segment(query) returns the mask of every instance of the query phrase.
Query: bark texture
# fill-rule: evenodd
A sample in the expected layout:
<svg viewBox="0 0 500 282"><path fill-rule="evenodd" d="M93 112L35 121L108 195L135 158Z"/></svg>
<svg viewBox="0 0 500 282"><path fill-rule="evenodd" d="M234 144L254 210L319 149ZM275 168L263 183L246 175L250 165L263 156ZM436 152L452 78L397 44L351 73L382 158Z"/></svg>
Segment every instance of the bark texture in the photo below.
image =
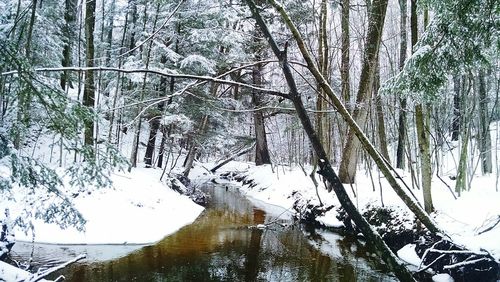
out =
<svg viewBox="0 0 500 282"><path fill-rule="evenodd" d="M491 138L489 129L490 119L489 117L488 102L486 84L484 71L480 70L478 73L478 79L479 119L479 145L481 165L482 173L485 174L492 173L492 151Z"/></svg>
<svg viewBox="0 0 500 282"><path fill-rule="evenodd" d="M373 80L378 58L378 54L388 1L386 0L374 0L370 7L368 30L363 53L363 63L360 76L360 80L356 100L356 104L353 111L353 117L356 123L362 127L366 122L369 106L368 102L371 96ZM350 128L348 132L346 140L350 140L344 146L339 172L339 177L343 183L354 183L356 172L358 156L358 152L361 146L359 141L355 136L354 130Z"/></svg>
<svg viewBox="0 0 500 282"><path fill-rule="evenodd" d="M406 141L406 109L407 103L406 98L402 97L399 100L400 105L398 121L398 140L396 152L396 167L404 170L405 164L405 154L404 150ZM405 63L407 51L407 0L399 0L400 12L400 47L399 68L400 72L403 68Z"/></svg>
<svg viewBox="0 0 500 282"><path fill-rule="evenodd" d="M357 210L354 204L350 199L338 177L334 171L328 159L323 146L315 131L303 104L286 57L286 48L284 51L280 50L271 35L264 21L260 16L258 9L251 0L246 0L256 21L263 31L274 53L281 62L282 70L290 90L289 97L292 101L304 129L319 160L319 173L326 179L329 190L334 190L346 212L350 215L355 223L366 237L367 241L375 247L375 251L401 281L414 281L411 273L407 270L399 259L395 256L376 231L372 229L368 223ZM278 8L283 9L272 0L271 2ZM281 14L285 10L280 10Z"/></svg>
<svg viewBox="0 0 500 282"><path fill-rule="evenodd" d="M393 169L387 164L350 114L344 105L336 95L331 87L319 71L314 62L310 53L306 47L306 45L300 33L282 6L277 3L273 0L270 0L283 19L290 30L306 63L309 70L319 84L331 100L335 108L344 119L350 128L354 130L356 136L360 141L363 147L374 161L393 189L401 199L430 232L435 233L447 234L437 226L433 221L417 203L404 191L399 183L396 179L393 173ZM273 50L274 54L281 50Z"/></svg>
<svg viewBox="0 0 500 282"><path fill-rule="evenodd" d="M350 87L349 64L350 48L349 50L350 42L350 29L349 25L350 11L350 0L342 0L341 5L341 28L342 32L341 37L341 65L340 69L341 79L341 95L343 98L345 103L348 104L350 101Z"/></svg>
<svg viewBox="0 0 500 282"><path fill-rule="evenodd" d="M86 50L86 66L90 68L94 67L94 40L95 18L96 0L89 0L85 2L85 28ZM94 71L90 70L85 73L83 100L83 104L93 110L94 108L95 93L94 76ZM94 122L93 118L90 118L85 121L84 142L87 145L93 145L94 141Z"/></svg>

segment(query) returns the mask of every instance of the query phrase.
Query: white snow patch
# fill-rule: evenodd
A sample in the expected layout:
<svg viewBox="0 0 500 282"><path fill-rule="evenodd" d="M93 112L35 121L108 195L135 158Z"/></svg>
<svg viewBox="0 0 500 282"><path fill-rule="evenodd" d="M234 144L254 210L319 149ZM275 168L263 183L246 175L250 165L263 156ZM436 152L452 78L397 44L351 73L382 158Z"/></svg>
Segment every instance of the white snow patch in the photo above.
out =
<svg viewBox="0 0 500 282"><path fill-rule="evenodd" d="M98 189L89 194L81 194L73 199L75 206L81 213L86 220L85 232L80 232L74 228L62 229L54 224L47 224L40 220L33 220L35 235L34 241L41 243L68 244L149 244L160 240L166 236L173 233L182 227L193 222L204 209L200 206L195 204L186 196L180 195L158 180L162 170L136 168L130 173L117 173L112 175L113 187ZM22 207L14 201L1 201L0 209L9 208L12 217L16 217ZM26 234L17 227L15 234L17 240L32 242L32 234Z"/></svg>
<svg viewBox="0 0 500 282"><path fill-rule="evenodd" d="M405 261L406 262L416 266L418 266L421 264L421 260L418 256L415 251L415 244L408 244L399 250L397 252L398 257Z"/></svg>
<svg viewBox="0 0 500 282"><path fill-rule="evenodd" d="M454 279L448 274L437 274L432 277L432 279L433 281L438 282L454 282Z"/></svg>
<svg viewBox="0 0 500 282"><path fill-rule="evenodd" d="M21 269L15 267L4 262L0 261L0 281L11 282L23 281L30 278L32 274L28 272ZM47 282L49 280L42 279L38 281L45 282L43 281Z"/></svg>
<svg viewBox="0 0 500 282"><path fill-rule="evenodd" d="M500 245L497 240L500 236L500 225L485 233L478 234L487 224L500 216L500 192L496 192L496 175L492 174L484 176L477 175L472 179L470 191L465 192L455 201L448 188L437 177L432 180L432 195L436 212L432 215L437 224L450 235L454 241L472 250L484 249L491 253L496 260L500 262ZM296 199L300 199L319 206L319 199L312 181L308 175L313 168L309 166L304 167L306 173L299 167L261 165L256 167L250 163L232 162L217 171L239 171L254 181L256 185L252 187L245 185L240 188L243 193L250 197L291 210ZM370 206L381 206L383 201L385 207L393 209L401 217L413 217L412 214L389 185L384 177L380 178L381 188L380 186L377 171L373 172L375 187L372 186L369 173L361 169L357 174L356 182L351 188L348 184L344 186L351 199L362 213ZM318 219L323 225L337 227L341 226L342 222L338 221L336 207L341 207L334 193L328 193L323 185L319 175L315 175L319 183L318 193L322 203L327 206L334 205L335 207ZM411 175L407 172L400 170L398 172L406 183L411 184ZM421 190L411 189L417 199L423 204L423 196ZM452 188L455 183L445 175L441 175ZM411 226L413 218L402 222ZM453 162L446 160L448 164ZM451 171L442 169L439 171Z"/></svg>

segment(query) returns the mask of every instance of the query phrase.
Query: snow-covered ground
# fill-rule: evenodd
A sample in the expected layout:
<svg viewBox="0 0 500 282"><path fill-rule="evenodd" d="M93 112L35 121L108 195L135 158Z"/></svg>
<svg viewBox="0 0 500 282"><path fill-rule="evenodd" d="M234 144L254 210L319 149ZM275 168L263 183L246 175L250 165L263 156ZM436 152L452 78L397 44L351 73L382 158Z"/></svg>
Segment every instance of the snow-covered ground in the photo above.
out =
<svg viewBox="0 0 500 282"><path fill-rule="evenodd" d="M482 232L500 219L500 187L498 187L498 158L500 154L499 121L490 125L493 160L493 174L481 175L480 169L476 169L472 178L470 172L467 178L470 182L469 191L463 192L456 200L451 191L455 186L456 167L458 163L461 144L456 142L450 146L448 151L443 153L440 159L439 169L440 179L435 175L432 181L432 191L433 203L436 211L432 216L441 229L445 230L455 242L463 245L472 250L486 249L500 263L500 223L487 232ZM307 166L303 169L299 167L275 166L266 165L257 167L251 163L237 162L232 162L222 168L217 172L230 171L241 171L250 179L254 180L254 185L245 185L241 188L247 196L292 210L295 201L299 199L304 203L310 203L317 206L321 202L326 205L341 206L333 192L328 194L320 179L316 177L319 183L317 192L309 175L313 168ZM382 176L375 169L370 172L358 169L356 184L344 185L351 198L361 212L365 211L369 206L384 206L399 211L401 215L412 216L410 211L403 203ZM332 209L323 216L317 219L324 225L337 227L344 224L336 218L337 210ZM473 163L477 164L479 154L475 142L469 142L469 153L474 154ZM397 170L404 180L411 188L411 176L408 171ZM423 194L421 190L411 189L419 201L423 204Z"/></svg>
<svg viewBox="0 0 500 282"><path fill-rule="evenodd" d="M200 206L194 203L187 197L172 190L166 184L159 181L161 170L156 169L136 168L130 173L114 173L111 177L113 181L113 186L109 188L96 189L89 193L82 193L72 199L76 208L80 211L86 221L84 232L80 232L72 227L62 229L55 224L46 223L38 219L32 221L35 232L34 239L31 232L26 234L19 227L15 231L16 240L21 241L61 244L151 244L178 230L182 227L193 222L204 209ZM22 198L20 193L19 198L0 202L0 210L9 209L11 217L14 218L26 206L17 200Z"/></svg>
<svg viewBox="0 0 500 282"><path fill-rule="evenodd" d="M457 242L473 250L486 249L500 262L500 225L485 233L477 234L487 223L497 219L500 214L500 192L496 192L495 177L491 176L477 176L473 178L470 191L464 192L456 201L447 187L437 178L433 179L432 193L436 212L433 216L438 225L443 229ZM320 204L312 181L300 167L272 167L268 165L256 167L250 163L233 162L222 169L228 171L241 171L257 184L253 187L245 185L240 188L247 196L292 210L294 202L299 198L314 204ZM383 177L379 179L383 191L381 196L378 174L373 175L375 186L374 190L369 174L359 170L356 183L352 188L348 185L345 186L354 203L363 211L369 206L380 206L382 202L388 207L410 213ZM333 193L327 193L322 183L318 188L318 193L323 204L339 206L340 204ZM337 209L332 209L318 220L328 226L338 226L343 224L336 219ZM413 190L414 194L422 201L422 190ZM405 180L409 183L411 182L408 175L401 171ZM305 167L307 174L311 171L311 167ZM454 181L447 179L452 188ZM357 196L353 196L353 189Z"/></svg>
<svg viewBox="0 0 500 282"><path fill-rule="evenodd" d="M14 281L24 281L32 276L32 274L28 272L15 267L4 262L0 261L0 281L8 281L6 282ZM48 280L43 279L37 281L43 282Z"/></svg>

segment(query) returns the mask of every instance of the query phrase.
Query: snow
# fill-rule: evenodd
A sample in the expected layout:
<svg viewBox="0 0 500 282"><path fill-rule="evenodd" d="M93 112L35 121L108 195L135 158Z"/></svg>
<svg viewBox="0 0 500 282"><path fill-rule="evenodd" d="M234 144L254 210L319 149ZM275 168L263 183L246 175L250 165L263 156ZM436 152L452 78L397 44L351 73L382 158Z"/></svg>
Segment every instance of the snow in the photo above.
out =
<svg viewBox="0 0 500 282"><path fill-rule="evenodd" d="M18 281L23 281L26 279L30 278L32 274L28 272L15 267L4 262L0 261L0 275L1 281L11 282ZM49 281L47 280L43 279L41 280L37 280L42 282L45 281Z"/></svg>
<svg viewBox="0 0 500 282"><path fill-rule="evenodd" d="M437 274L433 276L432 279L435 282L452 282L455 280L448 274Z"/></svg>
<svg viewBox="0 0 500 282"><path fill-rule="evenodd" d="M168 235L173 233L182 227L193 222L203 210L203 207L196 205L186 196L180 195L159 181L161 170L137 168L130 173L116 173L112 175L113 187L98 189L89 194L82 193L73 199L74 204L86 220L85 232L80 232L72 227L63 230L55 224L45 223L41 220L33 220L35 235L34 239L30 233L26 234L18 228L15 231L16 240L21 241L60 244L150 244L158 241ZM0 202L0 210L9 209L13 218L20 212L23 206L18 204L15 200Z"/></svg>
<svg viewBox="0 0 500 282"><path fill-rule="evenodd" d="M415 251L415 244L409 244L401 248L397 253L398 257L408 263L418 267L421 263L421 259L418 256Z"/></svg>
<svg viewBox="0 0 500 282"><path fill-rule="evenodd" d="M470 191L463 192L461 196L455 201L448 188L438 178L434 178L432 183L433 187L432 194L436 211L432 216L440 228L446 231L454 241L472 250L485 249L500 263L500 225L482 234L476 234L483 229L486 222L491 222L500 215L500 192L496 192L496 175L481 176L478 174L472 179ZM291 210L294 203L297 199L317 205L319 201L312 181L308 175L313 167L305 166L306 175L302 169L298 167L264 165L256 167L251 163L231 162L219 171L239 171L254 181L256 185L252 187L245 185L239 188L249 197ZM356 183L352 187L344 185L354 203L362 213L370 206L381 206L382 198L385 206L395 210L402 216L413 218L411 213L382 176L380 180L382 191L381 197L377 172L373 173L374 180L376 187L373 189L369 174L361 169L357 175ZM317 174L319 184L318 193L322 202L326 205L340 206L333 192L328 194ZM343 225L336 217L337 211L335 207L317 220L326 226L338 227ZM416 254L410 252L411 245L401 249L401 257L410 263L419 265ZM400 170L401 176L407 183L411 183L410 174ZM422 190L411 190L422 204ZM449 186L454 187L454 181L444 176ZM412 220L403 223L411 226ZM356 193L357 197L353 195L352 189Z"/></svg>

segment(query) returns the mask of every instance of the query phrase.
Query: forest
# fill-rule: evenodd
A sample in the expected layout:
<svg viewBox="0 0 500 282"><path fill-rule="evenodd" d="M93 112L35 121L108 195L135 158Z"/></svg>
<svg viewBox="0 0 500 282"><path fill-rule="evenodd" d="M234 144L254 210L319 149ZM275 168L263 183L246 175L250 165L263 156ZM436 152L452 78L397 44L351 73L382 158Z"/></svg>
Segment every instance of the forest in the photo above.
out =
<svg viewBox="0 0 500 282"><path fill-rule="evenodd" d="M38 0L3 0L0 4L0 262L0 281L38 281L42 279L78 281L127 281L141 277L147 281L180 280L351 281L380 280L421 281L497 281L500 277L500 100L500 2L493 0ZM236 254L235 242L244 240L245 251ZM108 267L123 276L104 276ZM66 245L88 246L80 249L63 250ZM189 259L186 265L177 262Z"/></svg>

